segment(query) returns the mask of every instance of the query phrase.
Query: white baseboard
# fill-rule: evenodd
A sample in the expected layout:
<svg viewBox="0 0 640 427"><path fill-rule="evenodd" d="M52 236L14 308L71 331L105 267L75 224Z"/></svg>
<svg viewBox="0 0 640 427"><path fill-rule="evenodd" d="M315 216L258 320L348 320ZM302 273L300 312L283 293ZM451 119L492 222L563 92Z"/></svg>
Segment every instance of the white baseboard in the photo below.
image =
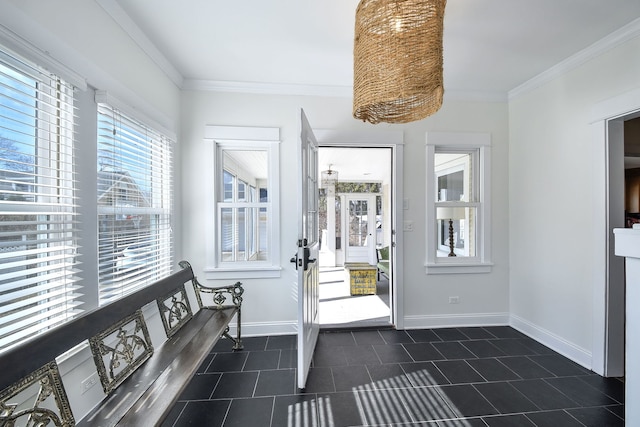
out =
<svg viewBox="0 0 640 427"><path fill-rule="evenodd" d="M469 314L457 314L435 315L404 316L404 329L410 329L434 328L455 327L493 326L504 326L509 325L509 313L473 313Z"/></svg>
<svg viewBox="0 0 640 427"><path fill-rule="evenodd" d="M574 344L559 336L524 319L508 313L474 313L470 314L458 314L436 315L404 316L404 329L415 329L459 327L504 326L510 326L537 341L545 345L573 361L588 369L592 370L592 356L591 352ZM242 325L242 337L273 335L297 335L297 322L256 322L254 323L246 323ZM230 333L234 336L236 329L233 321L230 327Z"/></svg>
<svg viewBox="0 0 640 427"><path fill-rule="evenodd" d="M518 316L512 314L510 317L510 326L550 348L582 366L592 371L592 353L588 350L580 347L553 333L530 322Z"/></svg>
<svg viewBox="0 0 640 427"><path fill-rule="evenodd" d="M242 323L242 337L274 335L293 335L297 334L297 322L256 322L254 323ZM235 320L234 319L230 325L230 332L231 336L235 336L236 332Z"/></svg>

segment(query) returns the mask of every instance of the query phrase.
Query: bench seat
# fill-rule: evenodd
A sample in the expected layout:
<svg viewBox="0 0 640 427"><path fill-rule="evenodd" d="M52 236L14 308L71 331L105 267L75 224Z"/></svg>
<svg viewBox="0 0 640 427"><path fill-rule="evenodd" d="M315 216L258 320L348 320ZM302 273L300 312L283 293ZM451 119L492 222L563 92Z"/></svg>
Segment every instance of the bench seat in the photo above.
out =
<svg viewBox="0 0 640 427"><path fill-rule="evenodd" d="M150 425L158 425L166 416L179 396L208 355L203 349L212 349L238 310L233 307L220 310L200 309L188 323L188 327L184 327L177 333L154 351L154 356L139 368L104 401L77 424L78 426L109 427L120 425L135 426Z"/></svg>

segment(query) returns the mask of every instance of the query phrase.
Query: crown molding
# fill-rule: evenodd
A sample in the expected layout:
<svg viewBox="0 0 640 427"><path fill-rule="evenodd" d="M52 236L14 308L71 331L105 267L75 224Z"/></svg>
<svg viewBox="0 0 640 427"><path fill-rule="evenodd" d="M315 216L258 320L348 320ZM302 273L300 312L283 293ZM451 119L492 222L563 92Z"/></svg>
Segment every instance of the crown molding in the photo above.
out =
<svg viewBox="0 0 640 427"><path fill-rule="evenodd" d="M114 20L149 57L169 78L178 88L182 87L184 80L183 76L134 22L129 16L121 7L116 0L95 0L97 4L103 8Z"/></svg>
<svg viewBox="0 0 640 427"><path fill-rule="evenodd" d="M181 89L191 91L220 92L231 93L260 94L302 96L337 97L351 98L353 94L352 86L308 85L230 81L200 80L185 80ZM483 102L507 102L507 94L502 92L463 91L455 90L445 90L444 99L452 101Z"/></svg>
<svg viewBox="0 0 640 427"><path fill-rule="evenodd" d="M444 100L454 101L473 102L505 103L508 101L507 92L487 91L477 91L451 90L447 90L445 87Z"/></svg>
<svg viewBox="0 0 640 427"><path fill-rule="evenodd" d="M185 80L182 88L183 90L217 92L257 94L307 96L338 97L352 97L352 87L350 86L288 84L280 83L273 83L229 81L201 80Z"/></svg>
<svg viewBox="0 0 640 427"><path fill-rule="evenodd" d="M575 54L513 89L508 92L508 97L509 101L514 99L547 83L595 58L636 37L640 36L640 18L638 18Z"/></svg>

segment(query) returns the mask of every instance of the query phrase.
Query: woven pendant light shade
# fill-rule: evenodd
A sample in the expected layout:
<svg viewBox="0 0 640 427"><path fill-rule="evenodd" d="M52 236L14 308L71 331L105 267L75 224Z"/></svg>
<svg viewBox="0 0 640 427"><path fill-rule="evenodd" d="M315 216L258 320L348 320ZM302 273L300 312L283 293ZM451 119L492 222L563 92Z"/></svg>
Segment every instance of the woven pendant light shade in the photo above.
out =
<svg viewBox="0 0 640 427"><path fill-rule="evenodd" d="M361 0L357 8L356 15L354 47L354 94L353 117L370 122L405 123L422 119L438 111L442 104L444 90L443 85L443 61L442 56L444 11L447 0Z"/></svg>

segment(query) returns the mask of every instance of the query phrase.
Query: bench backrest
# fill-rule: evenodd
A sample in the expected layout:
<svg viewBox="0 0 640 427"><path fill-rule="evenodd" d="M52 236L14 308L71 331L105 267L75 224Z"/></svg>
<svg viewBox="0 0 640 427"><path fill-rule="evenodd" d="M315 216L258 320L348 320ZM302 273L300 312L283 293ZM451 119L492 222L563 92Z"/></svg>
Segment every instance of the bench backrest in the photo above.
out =
<svg viewBox="0 0 640 427"><path fill-rule="evenodd" d="M95 364L105 392L109 394L113 390L154 353L141 308L156 301L168 338L191 318L192 314L185 288L186 282L191 282L197 296L199 286L189 262L182 261L179 271L121 299L88 312L58 327L40 335L0 355L0 389L0 424L34 416L49 420L51 424L73 426L75 422L55 359L59 356L83 342L89 341ZM123 346L128 346L134 358L131 363L123 361L121 355ZM197 297L197 302L202 309L201 297Z"/></svg>
<svg viewBox="0 0 640 427"><path fill-rule="evenodd" d="M139 309L147 304L167 295L175 289L178 283L186 283L195 279L192 268L188 266L167 277L156 282L152 285L139 290L119 300L85 313L74 319L52 330L37 336L21 345L14 348L0 355L0 366L11 369L0 369L0 391L45 365L72 348L110 327L119 321L133 314Z"/></svg>

